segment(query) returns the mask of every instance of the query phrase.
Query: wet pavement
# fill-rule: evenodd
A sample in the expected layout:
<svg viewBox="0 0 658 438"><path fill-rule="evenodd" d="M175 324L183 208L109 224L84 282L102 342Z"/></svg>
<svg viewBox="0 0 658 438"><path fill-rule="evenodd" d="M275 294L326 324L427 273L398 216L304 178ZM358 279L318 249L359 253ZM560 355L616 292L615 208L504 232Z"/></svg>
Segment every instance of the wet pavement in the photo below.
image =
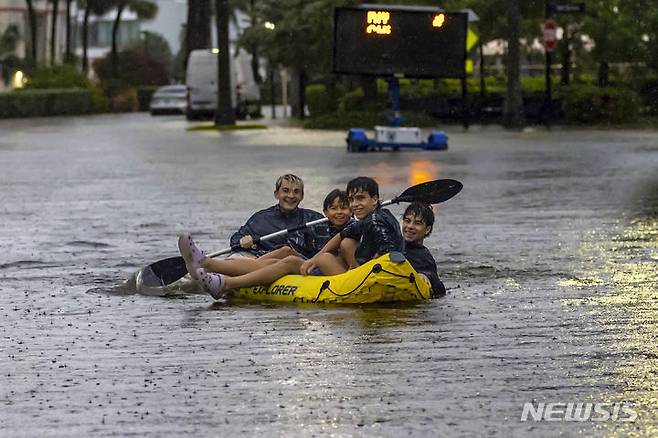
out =
<svg viewBox="0 0 658 438"><path fill-rule="evenodd" d="M450 149L444 152L414 151L346 154L343 132L307 131L287 127L222 133L185 131L187 124L178 117L153 118L140 114L0 121L0 335L0 436L325 436L658 436L658 131L564 130L508 132L495 128L449 129ZM437 260L449 295L422 305L398 307L279 306L219 303L200 293L175 299L117 291L143 265L176 254L176 234L190 230L208 251L225 248L228 237L253 211L271 205L274 179L285 172L297 173L306 181L305 207L320 209L324 194L358 174L377 177L384 198L394 196L410 185L432 178L455 178L465 183L461 194L440 206L437 227L426 243ZM584 421L567 421L559 406L568 403L596 403L610 415L597 414ZM524 403L558 403L547 421L521 420ZM630 415L620 405L637 413L636 421L625 421Z"/></svg>

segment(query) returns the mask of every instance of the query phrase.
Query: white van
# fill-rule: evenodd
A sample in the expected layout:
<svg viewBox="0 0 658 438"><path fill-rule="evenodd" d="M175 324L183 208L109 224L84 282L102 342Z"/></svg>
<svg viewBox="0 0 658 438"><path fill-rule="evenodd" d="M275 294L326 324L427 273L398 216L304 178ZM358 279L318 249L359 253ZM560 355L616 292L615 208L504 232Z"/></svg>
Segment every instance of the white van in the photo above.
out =
<svg viewBox="0 0 658 438"><path fill-rule="evenodd" d="M192 120L204 117L213 117L217 104L217 79L218 57L216 49L202 49L191 51L187 66L186 83L188 90L188 99L186 115L188 120ZM231 55L230 61L232 100L237 118L244 118L248 115L252 117L260 116L260 90L254 79L250 64L250 56L244 49L239 49L237 56Z"/></svg>

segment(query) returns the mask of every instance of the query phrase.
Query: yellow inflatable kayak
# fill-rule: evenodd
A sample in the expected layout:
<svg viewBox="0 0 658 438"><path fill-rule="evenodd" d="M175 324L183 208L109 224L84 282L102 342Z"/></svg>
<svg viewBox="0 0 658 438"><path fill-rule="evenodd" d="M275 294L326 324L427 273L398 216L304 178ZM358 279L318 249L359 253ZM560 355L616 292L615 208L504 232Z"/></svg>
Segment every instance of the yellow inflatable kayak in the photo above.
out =
<svg viewBox="0 0 658 438"><path fill-rule="evenodd" d="M430 298L430 286L412 267L401 253L389 253L345 273L334 276L315 276L287 275L268 286L258 286L243 288L231 291L230 298L255 302L318 303L349 304L357 304L424 301Z"/></svg>

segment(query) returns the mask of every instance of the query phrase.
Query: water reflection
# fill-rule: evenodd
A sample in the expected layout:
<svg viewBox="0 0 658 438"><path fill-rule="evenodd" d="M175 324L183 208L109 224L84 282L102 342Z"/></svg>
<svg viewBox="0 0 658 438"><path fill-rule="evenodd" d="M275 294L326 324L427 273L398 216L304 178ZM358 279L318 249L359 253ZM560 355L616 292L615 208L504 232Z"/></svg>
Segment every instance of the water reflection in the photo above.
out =
<svg viewBox="0 0 658 438"><path fill-rule="evenodd" d="M410 185L414 185L439 178L439 167L437 163L429 160L412 160L409 167L408 184Z"/></svg>
<svg viewBox="0 0 658 438"><path fill-rule="evenodd" d="M612 347L620 359L614 372L620 391L601 395L606 399L598 401L630 403L639 416L635 423L606 424L601 426L608 428L613 436L658 436L658 428L655 424L656 409L658 405L658 352L656 348L658 344L658 217L642 217L633 221L614 238L606 240L593 240L585 243L581 249L584 260L592 260L592 266L586 266L580 277L561 282L561 286L570 287L593 292L593 295L564 301L565 305L584 304L591 308L595 318L601 323L614 340ZM606 286L609 293L599 295L598 289Z"/></svg>

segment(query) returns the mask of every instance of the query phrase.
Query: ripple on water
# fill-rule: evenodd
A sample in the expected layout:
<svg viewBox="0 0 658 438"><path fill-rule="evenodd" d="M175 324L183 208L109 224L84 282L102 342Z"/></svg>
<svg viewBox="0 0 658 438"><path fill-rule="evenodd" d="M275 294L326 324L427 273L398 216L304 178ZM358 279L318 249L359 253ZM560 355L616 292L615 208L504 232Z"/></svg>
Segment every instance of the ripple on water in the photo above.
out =
<svg viewBox="0 0 658 438"><path fill-rule="evenodd" d="M103 242L92 241L78 240L66 242L66 246L78 247L99 248L110 248L115 245L108 244Z"/></svg>

